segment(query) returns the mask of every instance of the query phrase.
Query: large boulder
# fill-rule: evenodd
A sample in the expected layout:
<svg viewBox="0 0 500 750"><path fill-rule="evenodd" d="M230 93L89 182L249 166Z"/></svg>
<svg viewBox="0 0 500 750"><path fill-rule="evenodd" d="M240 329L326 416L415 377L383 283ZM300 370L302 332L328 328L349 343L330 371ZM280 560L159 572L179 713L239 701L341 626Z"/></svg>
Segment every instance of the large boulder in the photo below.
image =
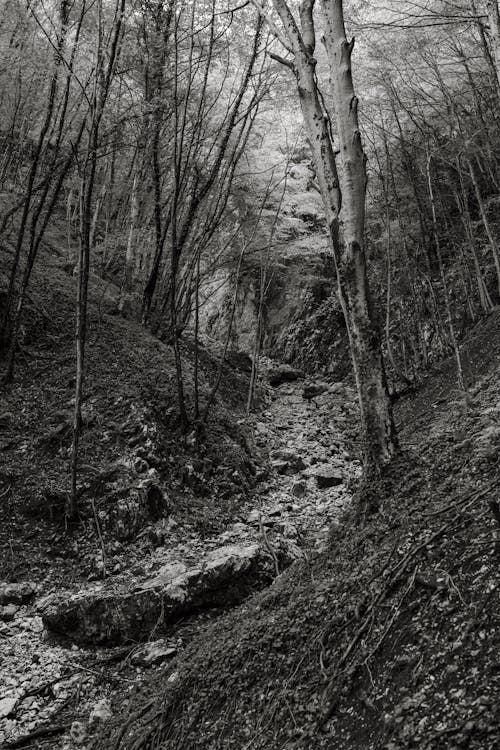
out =
<svg viewBox="0 0 500 750"><path fill-rule="evenodd" d="M34 597L37 591L36 583L26 581L25 582L13 583L4 583L0 582L0 605L21 605L29 603Z"/></svg>
<svg viewBox="0 0 500 750"><path fill-rule="evenodd" d="M126 581L111 590L104 584L99 587L73 594L66 592L51 595L41 602L39 607L45 627L50 631L66 636L79 643L115 644L148 640L152 632L159 635L169 625L181 618L202 609L239 604L254 590L267 584L272 578L272 567L266 554L256 544L243 547L229 545L217 549L207 555L197 568L188 568L181 563L167 565L153 578L142 580L132 587Z"/></svg>
<svg viewBox="0 0 500 750"><path fill-rule="evenodd" d="M281 364L270 370L268 374L268 379L270 386L277 387L284 383L291 382L304 378L304 374L302 371L285 364Z"/></svg>

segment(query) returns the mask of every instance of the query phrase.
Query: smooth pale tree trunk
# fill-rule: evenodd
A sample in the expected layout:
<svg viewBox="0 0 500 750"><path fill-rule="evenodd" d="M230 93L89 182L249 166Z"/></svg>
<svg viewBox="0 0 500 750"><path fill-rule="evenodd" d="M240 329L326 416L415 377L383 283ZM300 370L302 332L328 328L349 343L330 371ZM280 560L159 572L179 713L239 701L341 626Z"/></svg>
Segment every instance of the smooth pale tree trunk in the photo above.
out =
<svg viewBox="0 0 500 750"><path fill-rule="evenodd" d="M438 223L434 190L432 181L431 166L432 155L427 153L426 171L434 234L435 246L443 289L444 300L451 344L453 348L457 366L457 379L460 390L465 394L467 394L463 373L462 361L459 347L454 328L450 297L442 259L441 247L438 230Z"/></svg>
<svg viewBox="0 0 500 750"><path fill-rule="evenodd" d="M496 73L499 84L500 84L500 11L498 3L498 0L487 0L488 21L492 52L492 57L495 65Z"/></svg>
<svg viewBox="0 0 500 750"><path fill-rule="evenodd" d="M354 90L351 68L351 58L354 42L347 41L341 0L321 0L325 23L324 40L330 67L338 141L342 198L342 248L340 258L340 280L347 305L350 326L353 362L359 395L362 419L365 426L365 448L367 469L371 471L379 469L390 461L396 449L395 433L385 376L380 333L371 300L367 274L364 241L366 185L366 159L362 144L358 118L358 101Z"/></svg>
<svg viewBox="0 0 500 750"><path fill-rule="evenodd" d="M293 56L293 63L280 59L292 69L296 77L299 99L330 234L336 264L340 299L346 322L360 406L363 439L365 474L367 478L379 475L395 454L397 443L382 356L381 337L371 300L367 276L364 240L366 175L365 160L358 123L357 104L351 73L351 56L353 44L347 42L344 27L342 2L323 0L322 5L325 22L325 44L328 55L334 94L333 101L339 146L340 176L337 170L329 117L320 98L315 72L313 2L306 0L300 7L301 31L285 0L273 0L275 9L280 17L286 36L285 44Z"/></svg>
<svg viewBox="0 0 500 750"><path fill-rule="evenodd" d="M498 293L500 297L500 258L497 243L490 222L485 204L481 192L474 167L470 159L467 163L468 163L469 172L474 189L479 208L482 221L489 243L493 258L497 279Z"/></svg>
<svg viewBox="0 0 500 750"><path fill-rule="evenodd" d="M480 39L483 55L488 67L492 81L498 93L499 87L499 81L497 69L491 47L486 34L485 27L482 14L478 10L475 0L470 0L470 5L473 15L476 28Z"/></svg>

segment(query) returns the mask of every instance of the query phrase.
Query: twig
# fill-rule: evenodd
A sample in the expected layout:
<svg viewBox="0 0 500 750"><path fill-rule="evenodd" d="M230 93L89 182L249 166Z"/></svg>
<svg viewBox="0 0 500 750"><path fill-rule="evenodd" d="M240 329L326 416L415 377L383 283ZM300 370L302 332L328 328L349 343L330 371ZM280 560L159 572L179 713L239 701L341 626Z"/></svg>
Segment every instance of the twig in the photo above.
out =
<svg viewBox="0 0 500 750"><path fill-rule="evenodd" d="M443 524L435 533L429 536L419 544L410 549L404 557L389 572L389 579L379 592L377 596L373 597L370 603L361 603L361 608L366 607L362 623L339 658L334 672L326 689L326 693L336 681L341 671L368 628L372 625L375 614L375 609L401 579L410 562L416 557L419 552L433 542L451 528L457 529L465 523L462 518L457 524L455 518ZM338 701L338 690L329 700L324 713L320 719L320 726L325 726L336 708ZM399 611L399 606L397 606L382 637L374 648L373 653L379 648L393 624ZM343 686L345 686L347 677L353 676L360 664L355 663L344 672ZM400 604L414 584L416 573L416 568L412 577L411 584L405 591L399 603ZM475 497L467 504L471 505L478 497Z"/></svg>
<svg viewBox="0 0 500 750"><path fill-rule="evenodd" d="M100 523L96 511L94 499L92 496L91 500L91 504L96 525L98 535L100 542L102 554L103 566L103 578L106 578L107 574L106 567L106 552L103 538L101 530Z"/></svg>
<svg viewBox="0 0 500 750"><path fill-rule="evenodd" d="M2 744L2 750L5 749L23 748L29 745L34 740L57 735L62 734L72 725L69 724L65 724L61 725L55 725L39 728L12 741Z"/></svg>
<svg viewBox="0 0 500 750"><path fill-rule="evenodd" d="M406 597L412 589L415 583L417 572L417 566L416 566L411 576L407 587L400 598L398 603L393 609L392 613L389 617L389 621L381 636L366 658L366 661L375 655L381 647L401 610L401 605Z"/></svg>
<svg viewBox="0 0 500 750"><path fill-rule="evenodd" d="M435 517L450 510L460 508L466 502L466 508L475 501L485 496L486 494L499 485L498 481L491 483L486 487L478 491L472 495L468 495L460 500L456 501L456 500L442 508L425 516L426 519Z"/></svg>
<svg viewBox="0 0 500 750"><path fill-rule="evenodd" d="M123 725L119 733L116 741L114 745L112 750L118 750L121 744L122 740L130 726L135 724L140 719L155 705L155 700L151 700L144 705L141 709L130 717Z"/></svg>
<svg viewBox="0 0 500 750"><path fill-rule="evenodd" d="M274 550L271 545L267 536L267 533L262 523L262 519L263 518L259 517L259 530L262 536L266 550L268 551L272 558L274 565L276 577L280 576L279 564L278 559Z"/></svg>

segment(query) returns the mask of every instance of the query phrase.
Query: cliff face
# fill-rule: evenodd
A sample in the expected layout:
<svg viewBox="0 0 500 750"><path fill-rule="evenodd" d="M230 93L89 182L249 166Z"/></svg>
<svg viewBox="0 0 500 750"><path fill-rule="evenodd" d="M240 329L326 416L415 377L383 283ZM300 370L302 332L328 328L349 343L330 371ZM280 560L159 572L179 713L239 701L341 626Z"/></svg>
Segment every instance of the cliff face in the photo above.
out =
<svg viewBox="0 0 500 750"><path fill-rule="evenodd" d="M284 162L282 144L274 139L272 128L264 137L262 148L252 152L251 161L256 177L251 184L242 183L232 198L235 231L233 241L228 242L223 261L221 255L207 263L201 277L199 330L201 334L222 343L227 341L230 349L243 351L251 355L257 352L313 372L344 374L347 346L344 323L336 295L336 275L319 192L310 162L309 149L305 143L297 145ZM281 165L274 177L277 186L270 192L268 173L261 174L263 148L268 155L266 161ZM283 177L278 176L279 169L283 169Z"/></svg>
<svg viewBox="0 0 500 750"><path fill-rule="evenodd" d="M244 351L251 355L259 339L261 353L299 366L307 370L338 371L343 368L345 343L344 326L336 295L336 283L333 259L324 242L315 235L311 235L309 247L305 247L303 237L300 243L292 243L261 265L249 265L241 272L236 290L234 282L223 269L209 279L203 288L200 321L201 332L223 343L229 336L229 348Z"/></svg>

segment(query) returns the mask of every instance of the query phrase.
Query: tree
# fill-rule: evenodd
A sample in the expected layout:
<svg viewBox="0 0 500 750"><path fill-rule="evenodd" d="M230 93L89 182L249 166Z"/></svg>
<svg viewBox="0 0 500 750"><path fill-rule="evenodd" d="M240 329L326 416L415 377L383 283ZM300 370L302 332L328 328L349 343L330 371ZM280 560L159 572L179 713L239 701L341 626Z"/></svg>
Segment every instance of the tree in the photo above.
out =
<svg viewBox="0 0 500 750"><path fill-rule="evenodd" d="M378 476L389 463L396 452L397 442L385 375L380 332L369 288L364 237L365 227L366 171L364 153L358 121L358 102L353 85L351 59L354 41L347 42L342 0L321 0L325 47L328 60L332 90L328 106L319 84L315 58L316 35L313 0L303 0L296 18L286 0L273 0L273 8L281 23L258 1L253 1L288 54L286 58L272 53L273 57L292 71L296 79L299 100L321 194L337 271L338 291L346 323L360 407L364 455L365 478ZM338 143L337 154L334 148L333 133L334 124Z"/></svg>
<svg viewBox="0 0 500 750"><path fill-rule="evenodd" d="M111 86L119 51L126 0L115 0L114 10L107 49L103 44L104 34L101 0L98 0L98 21L96 31L96 59L93 74L93 84L91 96L86 149L80 171L80 237L78 257L78 278L76 300L76 323L75 328L76 366L75 400L73 420L73 439L71 461L71 485L69 502L67 511L69 518L74 519L78 516L78 491L77 484L78 470L79 444L82 427L82 410L85 368L85 357L87 330L88 289L90 266L92 231L92 206L98 157L100 128Z"/></svg>

